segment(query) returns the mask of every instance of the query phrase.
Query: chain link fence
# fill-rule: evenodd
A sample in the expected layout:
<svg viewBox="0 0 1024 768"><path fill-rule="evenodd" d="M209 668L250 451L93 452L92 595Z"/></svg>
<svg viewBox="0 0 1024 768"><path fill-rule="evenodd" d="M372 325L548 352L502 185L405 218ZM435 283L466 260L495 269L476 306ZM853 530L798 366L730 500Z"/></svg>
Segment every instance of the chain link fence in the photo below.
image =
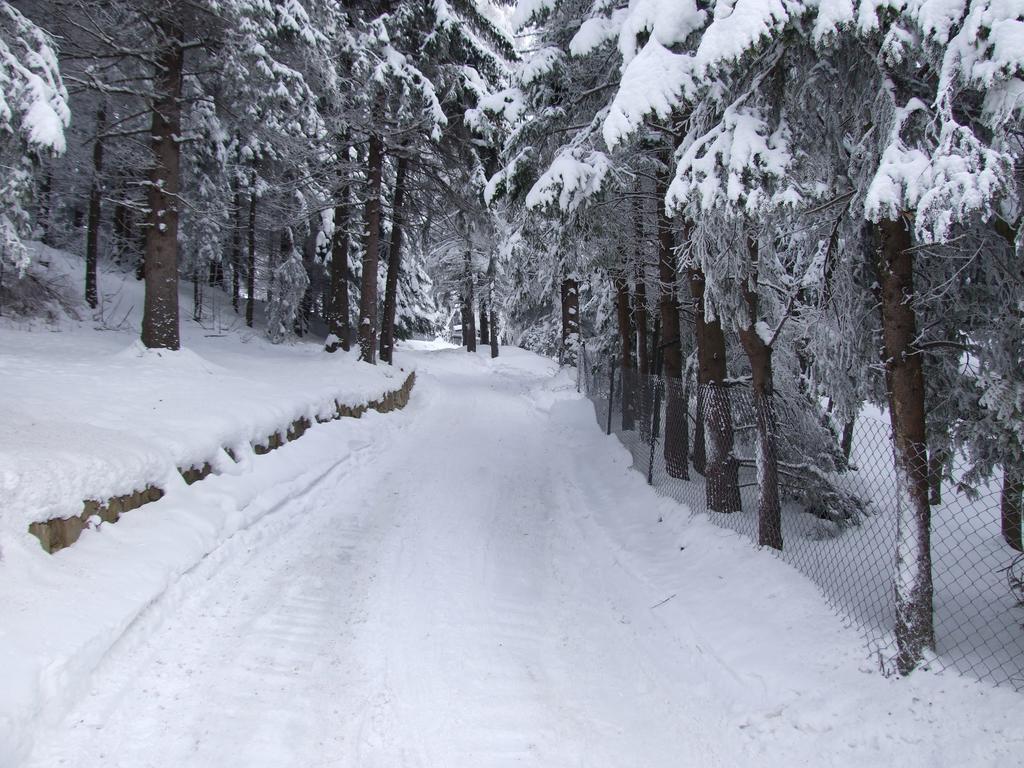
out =
<svg viewBox="0 0 1024 768"><path fill-rule="evenodd" d="M657 491L770 549L818 585L833 608L864 635L882 673L896 672L895 604L897 494L894 454L889 421L882 411L866 411L850 424L837 424L808 400L802 408L776 398L757 404L748 386L706 386L618 369L610 361L591 367L584 353L579 366L580 385L594 405L600 427L617 437L633 456L634 465ZM932 564L936 653L926 661L930 669L951 670L1024 691L1024 556L1007 544L1001 532L1000 492L997 483L969 495L949 482L935 478L930 486ZM758 493L762 485L778 493Z"/></svg>

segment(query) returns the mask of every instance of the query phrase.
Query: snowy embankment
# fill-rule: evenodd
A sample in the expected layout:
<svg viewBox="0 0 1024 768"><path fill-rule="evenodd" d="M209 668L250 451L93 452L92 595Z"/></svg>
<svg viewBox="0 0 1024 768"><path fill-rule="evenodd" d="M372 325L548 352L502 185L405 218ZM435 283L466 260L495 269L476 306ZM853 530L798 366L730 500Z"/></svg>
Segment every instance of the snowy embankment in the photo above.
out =
<svg viewBox="0 0 1024 768"><path fill-rule="evenodd" d="M0 422L5 426L0 451L0 658L4 671L0 694L0 766L12 765L25 750L29 723L50 722L82 689L94 667L145 608L221 544L350 459L352 450L324 449L324 432L349 430L361 446L384 417L371 412L359 427L315 423L337 415L339 404L356 410L402 387L411 365L374 367L358 362L352 354L326 354L318 341L275 347L243 324L213 329L187 320L182 323L183 350L176 352L147 352L135 341L142 288L132 276L112 270L100 280L106 296L119 297L117 328L102 319L112 308L83 323L60 315L50 324L3 322L0 331ZM82 515L85 500L104 501L150 487L162 489L164 497L124 514L115 525L94 520L73 546L50 555L28 531L30 523ZM262 457L252 450L303 418L314 425L299 441ZM46 279L75 281L76 258L44 248L39 255L50 261ZM215 475L189 487L179 471L208 464Z"/></svg>

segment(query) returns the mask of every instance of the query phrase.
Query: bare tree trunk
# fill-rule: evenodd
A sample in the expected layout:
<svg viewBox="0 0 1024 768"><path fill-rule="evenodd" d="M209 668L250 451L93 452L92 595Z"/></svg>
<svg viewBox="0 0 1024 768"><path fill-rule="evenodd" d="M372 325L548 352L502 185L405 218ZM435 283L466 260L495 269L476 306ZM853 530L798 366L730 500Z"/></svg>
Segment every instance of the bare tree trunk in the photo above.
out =
<svg viewBox="0 0 1024 768"><path fill-rule="evenodd" d="M1022 525L1022 509L1024 505L1021 498L1024 493L1024 472L1018 462L1009 460L1004 462L1001 498L1001 531L1004 539L1009 546L1018 551L1024 551L1024 535Z"/></svg>
<svg viewBox="0 0 1024 768"><path fill-rule="evenodd" d="M481 345L490 345L490 339L488 309L488 301L482 297L479 303L480 307L479 328L479 337Z"/></svg>
<svg viewBox="0 0 1024 768"><path fill-rule="evenodd" d="M658 231L659 253L659 279L661 294L659 304L662 336L663 340L660 345L662 368L666 380L665 395L666 407L663 452L667 474L674 478L689 479L688 455L689 451L689 427L683 399L680 308L677 290L678 278L672 226L663 207L667 181L660 178L656 191L659 202Z"/></svg>
<svg viewBox="0 0 1024 768"><path fill-rule="evenodd" d="M743 283L743 294L749 317L749 323L740 329L739 335L751 368L752 382L752 397L756 423L755 442L758 494L758 544L782 550L783 543L777 457L777 423L773 398L772 348L761 337L756 328L759 310L758 279L759 261L757 241L752 238L747 242L750 261L750 275Z"/></svg>
<svg viewBox="0 0 1024 768"><path fill-rule="evenodd" d="M85 293L86 303L94 310L98 304L98 283L97 279L99 231L101 220L102 183L101 176L103 168L103 136L106 126L106 105L101 100L96 119L96 138L93 145L93 176L90 193L87 222Z"/></svg>
<svg viewBox="0 0 1024 768"><path fill-rule="evenodd" d="M395 321L397 306L397 289L401 266L401 252L403 232L402 210L405 193L408 158L400 155L397 164L393 203L391 239L389 248L388 267L385 290L384 313L381 337L381 360L392 364L395 339Z"/></svg>
<svg viewBox="0 0 1024 768"><path fill-rule="evenodd" d="M706 497L709 508L717 512L735 512L741 510L738 475L738 462L733 453L733 431L730 398L725 382L727 374L725 338L719 320L707 321L705 313L705 279L701 270L691 269L690 274L690 288L694 301L696 338L698 357L698 418L703 424L706 459Z"/></svg>
<svg viewBox="0 0 1024 768"><path fill-rule="evenodd" d="M327 320L329 339L325 348L327 352L336 352L339 348L349 351L350 342L348 281L349 283L349 235L348 231L349 219L349 188L347 182L341 188L334 212L334 230L331 246L330 307Z"/></svg>
<svg viewBox="0 0 1024 768"><path fill-rule="evenodd" d="M694 470L702 475L706 475L707 471L706 446L705 423L704 418L705 408L704 387L698 384L696 388L695 409L696 416L693 433L692 462Z"/></svg>
<svg viewBox="0 0 1024 768"><path fill-rule="evenodd" d="M638 375L646 376L651 374L649 347L649 318L647 309L646 284L641 271L638 275L634 296L633 318L637 342L636 349Z"/></svg>
<svg viewBox="0 0 1024 768"><path fill-rule="evenodd" d="M241 289L241 267L242 263L241 196L237 179L234 183L232 242L230 261L232 274L231 283L232 297L231 301L234 311L238 314Z"/></svg>
<svg viewBox="0 0 1024 768"><path fill-rule="evenodd" d="M928 462L929 490L929 503L934 506L942 503L942 488L943 470L949 453L943 448L935 448L929 453Z"/></svg>
<svg viewBox="0 0 1024 768"><path fill-rule="evenodd" d="M497 319L497 315L494 307L493 294L488 301L489 315L490 345L491 359L499 357L499 337Z"/></svg>
<svg viewBox="0 0 1024 768"><path fill-rule="evenodd" d="M851 457L854 434L855 419L852 418L844 424L841 442L841 450L848 465Z"/></svg>
<svg viewBox="0 0 1024 768"><path fill-rule="evenodd" d="M579 291L577 279L570 277L566 277L562 279L561 288L562 323L562 342L563 360L568 363L572 361L576 346L579 342L580 336L579 309Z"/></svg>
<svg viewBox="0 0 1024 768"><path fill-rule="evenodd" d="M247 282L246 287L247 294L246 303L246 325L251 328L254 322L255 281L256 267L256 229L257 197L253 190L250 194L248 224Z"/></svg>
<svg viewBox="0 0 1024 768"><path fill-rule="evenodd" d="M474 305L474 280L472 270L472 260L471 253L467 251L465 258L465 280L463 333L468 352L477 352L477 345Z"/></svg>
<svg viewBox="0 0 1024 768"><path fill-rule="evenodd" d="M146 348L180 349L177 264L178 258L178 195L180 184L180 146L177 140L181 133L181 97L184 60L180 28L166 17L156 22L168 41L160 51L154 76L155 96L152 108L152 147L154 158L148 189L148 217L145 248L145 294L141 339Z"/></svg>
<svg viewBox="0 0 1024 768"><path fill-rule="evenodd" d="M202 319L202 303L201 282L199 278L199 268L197 263L192 270L193 302L193 320L199 323Z"/></svg>
<svg viewBox="0 0 1024 768"><path fill-rule="evenodd" d="M39 198L39 209L37 220L41 225L42 229L42 242L47 245L52 245L51 239L53 202L52 201L52 170L48 163L43 173L40 187Z"/></svg>
<svg viewBox="0 0 1024 768"><path fill-rule="evenodd" d="M615 274L616 303L619 337L620 355L622 418L622 430L633 430L635 426L634 378L635 374L633 347L634 332L630 307L630 293L628 281L622 272Z"/></svg>
<svg viewBox="0 0 1024 768"><path fill-rule="evenodd" d="M360 346L360 360L376 364L377 340L377 280L380 240L381 214L381 192L384 156L382 138L376 134L371 134L369 143L368 164L368 197L365 210L366 246L363 256L358 334Z"/></svg>
<svg viewBox="0 0 1024 768"><path fill-rule="evenodd" d="M646 273L641 250L638 246L638 261L635 266L636 270L634 298L634 326L636 330L637 375L633 386L633 396L636 404L635 411L641 437L646 442L650 440L651 411L653 400L653 389L648 378L652 372L650 348L650 324L647 306Z"/></svg>
<svg viewBox="0 0 1024 768"><path fill-rule="evenodd" d="M933 592L930 539L930 506L928 502L928 469L924 398L925 390L921 356L913 345L918 331L914 306L912 244L908 222L902 217L896 220L882 220L878 225L880 240L877 266L883 342L883 362L885 366L895 453L897 489L897 530L895 598L896 614L897 665L901 674L908 674L922 660L924 648L935 648L932 605Z"/></svg>

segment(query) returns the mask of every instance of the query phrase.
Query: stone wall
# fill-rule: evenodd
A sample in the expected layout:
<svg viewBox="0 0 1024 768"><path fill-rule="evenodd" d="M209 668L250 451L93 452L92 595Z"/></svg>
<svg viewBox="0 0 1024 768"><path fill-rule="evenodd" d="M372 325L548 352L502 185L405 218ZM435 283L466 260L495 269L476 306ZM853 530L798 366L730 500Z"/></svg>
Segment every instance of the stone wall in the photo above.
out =
<svg viewBox="0 0 1024 768"><path fill-rule="evenodd" d="M164 494L163 490L154 486L145 487L104 500L84 500L82 512L76 516L31 523L28 532L38 538L44 550L51 554L76 542L84 530L100 521L114 524L124 513L161 498ZM407 406L415 381L415 372L411 372L399 389L386 393L379 399L363 405L352 406L336 401L334 414L324 418L318 417L317 421L322 423L343 418L360 418L366 411L373 410L385 413ZM303 416L281 430L253 443L253 450L258 455L265 454L301 437L313 424ZM198 482L213 473L212 462L208 461L199 466L182 467L178 470L188 485ZM235 459L230 447L224 447L227 454Z"/></svg>

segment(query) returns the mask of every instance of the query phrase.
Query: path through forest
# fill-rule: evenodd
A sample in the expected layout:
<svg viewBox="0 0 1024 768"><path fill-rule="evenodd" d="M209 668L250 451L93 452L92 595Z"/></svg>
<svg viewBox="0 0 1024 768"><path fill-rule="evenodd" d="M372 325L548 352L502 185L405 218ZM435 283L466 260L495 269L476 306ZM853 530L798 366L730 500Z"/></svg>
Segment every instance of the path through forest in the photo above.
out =
<svg viewBox="0 0 1024 768"><path fill-rule="evenodd" d="M814 588L779 562L649 492L613 439L599 434L589 402L577 398L572 380L538 357L509 348L497 362L456 350L415 353L420 372L407 426L364 448L356 468L344 464L257 526L277 528L208 573L166 620L137 622L96 674L92 692L33 754L31 766L242 766L480 767L513 765L608 767L784 765L1009 765L1024 743L1021 726L1003 709L1010 695L952 677L926 676L905 683L881 679L864 659L859 640L824 607ZM979 720L966 723L963 711L976 711Z"/></svg>

